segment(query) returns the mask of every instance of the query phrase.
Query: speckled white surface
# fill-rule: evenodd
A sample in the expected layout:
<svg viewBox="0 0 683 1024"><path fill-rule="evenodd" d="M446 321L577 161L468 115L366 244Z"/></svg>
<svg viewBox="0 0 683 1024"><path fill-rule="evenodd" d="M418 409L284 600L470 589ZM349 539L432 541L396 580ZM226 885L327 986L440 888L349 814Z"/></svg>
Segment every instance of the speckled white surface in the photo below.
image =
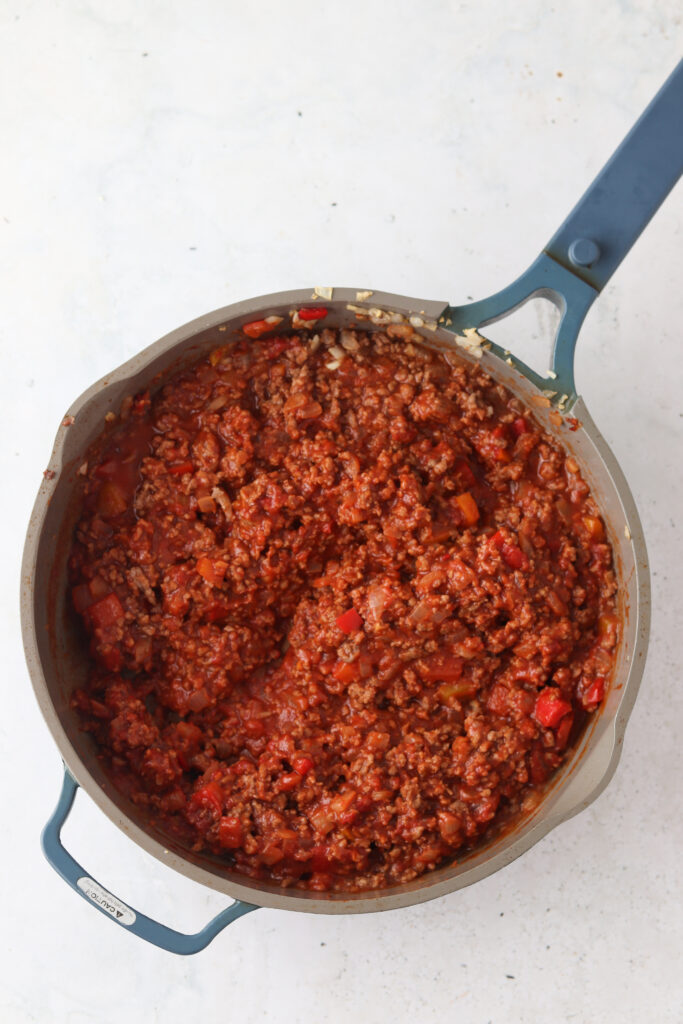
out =
<svg viewBox="0 0 683 1024"><path fill-rule="evenodd" d="M593 807L560 828L511 867L468 890L417 908L373 917L329 918L261 911L235 924L197 958L181 960L151 948L115 927L67 889L41 858L37 836L59 792L60 760L36 707L23 660L16 599L23 532L58 422L66 407L90 382L175 325L240 297L307 284L347 284L459 301L500 288L528 264L674 65L683 41L680 4L672 0L576 0L564 4L371 0L348 3L125 0L5 0L0 6L0 122L2 133L0 216L2 379L2 565L0 628L4 658L1 905L0 1020L5 1024L179 1024L187 1021L346 1024L352 1022L672 1022L681 1020L682 888L680 609L683 596L680 550L682 387L681 190L671 196L590 314L579 344L578 386L628 475L643 517L653 567L654 623L650 657L616 777ZM225 900L164 869L124 838L81 795L65 838L93 874L134 905L184 929L199 927ZM538 352L542 318L529 313L512 328L510 348Z"/></svg>

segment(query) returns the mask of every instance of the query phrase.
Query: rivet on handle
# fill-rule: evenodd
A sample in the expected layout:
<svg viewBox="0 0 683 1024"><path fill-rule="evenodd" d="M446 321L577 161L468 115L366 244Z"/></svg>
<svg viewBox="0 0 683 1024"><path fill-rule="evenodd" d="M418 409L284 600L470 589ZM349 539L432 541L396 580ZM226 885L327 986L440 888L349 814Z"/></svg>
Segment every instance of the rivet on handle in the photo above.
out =
<svg viewBox="0 0 683 1024"><path fill-rule="evenodd" d="M573 241L569 247L568 251L569 259L575 266L582 267L591 267L599 259L601 254L599 246L593 240L585 238L580 238Z"/></svg>

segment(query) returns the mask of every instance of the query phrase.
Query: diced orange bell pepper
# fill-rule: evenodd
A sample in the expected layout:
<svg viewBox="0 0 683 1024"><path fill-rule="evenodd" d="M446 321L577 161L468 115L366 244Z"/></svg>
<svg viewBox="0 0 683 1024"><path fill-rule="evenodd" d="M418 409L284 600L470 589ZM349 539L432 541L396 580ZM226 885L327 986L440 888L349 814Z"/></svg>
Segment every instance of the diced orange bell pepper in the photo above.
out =
<svg viewBox="0 0 683 1024"><path fill-rule="evenodd" d="M203 579L213 587L219 587L222 583L228 566L226 562L221 559L211 558L207 556L201 556L197 561L197 571Z"/></svg>
<svg viewBox="0 0 683 1024"><path fill-rule="evenodd" d="M479 520L479 510L475 500L472 496L470 492L464 492L453 499L461 513L467 526L472 526Z"/></svg>

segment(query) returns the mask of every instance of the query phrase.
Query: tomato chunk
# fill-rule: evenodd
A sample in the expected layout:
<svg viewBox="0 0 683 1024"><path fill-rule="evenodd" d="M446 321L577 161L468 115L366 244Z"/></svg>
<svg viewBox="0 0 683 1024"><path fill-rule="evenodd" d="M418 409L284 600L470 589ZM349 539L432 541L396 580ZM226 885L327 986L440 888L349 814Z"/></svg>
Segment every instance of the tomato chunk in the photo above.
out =
<svg viewBox="0 0 683 1024"><path fill-rule="evenodd" d="M195 806L211 809L217 816L221 816L223 805L223 796L221 788L217 782L211 781L196 791L191 798L191 803Z"/></svg>
<svg viewBox="0 0 683 1024"><path fill-rule="evenodd" d="M124 618L124 609L117 595L112 593L88 607L88 614L91 621L96 627L105 628L115 625Z"/></svg>
<svg viewBox="0 0 683 1024"><path fill-rule="evenodd" d="M351 683L357 680L360 674L358 665L355 663L349 663L339 660L335 664L332 670L333 677L338 681L344 683Z"/></svg>
<svg viewBox="0 0 683 1024"><path fill-rule="evenodd" d="M127 510L128 504L128 500L122 488L112 481L105 481L100 488L97 497L97 509L99 514L105 519L110 519L115 518L123 514Z"/></svg>
<svg viewBox="0 0 683 1024"><path fill-rule="evenodd" d="M226 849L237 849L242 845L243 837L243 831L241 822L239 818L235 816L225 816L220 819L218 830L218 836L220 845Z"/></svg>
<svg viewBox="0 0 683 1024"><path fill-rule="evenodd" d="M553 729L557 728L561 720L572 711L571 705L559 696L559 692L554 687L546 687L539 695L536 701L534 715L541 726Z"/></svg>
<svg viewBox="0 0 683 1024"><path fill-rule="evenodd" d="M359 630L363 624L362 618L354 608L350 608L336 619L336 625L341 631L347 634Z"/></svg>
<svg viewBox="0 0 683 1024"><path fill-rule="evenodd" d="M417 670L424 681L454 682L460 679L463 669L463 659L449 652L438 652L423 659L423 663L418 665Z"/></svg>
<svg viewBox="0 0 683 1024"><path fill-rule="evenodd" d="M177 463L168 467L170 473L176 475L183 475L186 473L192 473L194 470L194 464L190 461L185 461L183 462Z"/></svg>

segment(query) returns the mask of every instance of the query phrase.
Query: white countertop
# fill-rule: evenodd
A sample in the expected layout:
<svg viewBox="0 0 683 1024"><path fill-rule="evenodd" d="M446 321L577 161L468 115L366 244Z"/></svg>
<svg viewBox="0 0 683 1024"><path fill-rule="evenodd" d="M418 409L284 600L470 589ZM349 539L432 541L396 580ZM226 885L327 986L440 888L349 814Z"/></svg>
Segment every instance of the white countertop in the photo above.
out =
<svg viewBox="0 0 683 1024"><path fill-rule="evenodd" d="M93 0L8 2L0 9L1 245L3 572L0 592L5 704L0 723L4 761L0 1021L4 1024L179 1024L192 1021L278 1024L596 1022L679 1022L683 1003L681 914L681 545L683 396L681 367L683 190L671 196L590 313L580 340L576 378L595 418L621 462L641 510L653 565L654 617L650 656L616 776L593 807L556 830L515 864L469 889L417 908L372 916L322 917L261 910L234 924L198 957L180 960L117 929L65 886L39 853L39 835L60 788L60 758L37 709L22 655L16 595L24 530L57 425L69 404L91 382L178 324L242 297L293 287L350 285L460 302L501 288L528 265L675 64L683 46L679 4L674 0L563 4L370 0L366 3L197 0L195 4ZM122 835L81 795L64 837L77 858L124 900L178 928L200 928L227 900L162 867ZM509 348L538 354L545 317L531 310L510 323Z"/></svg>

